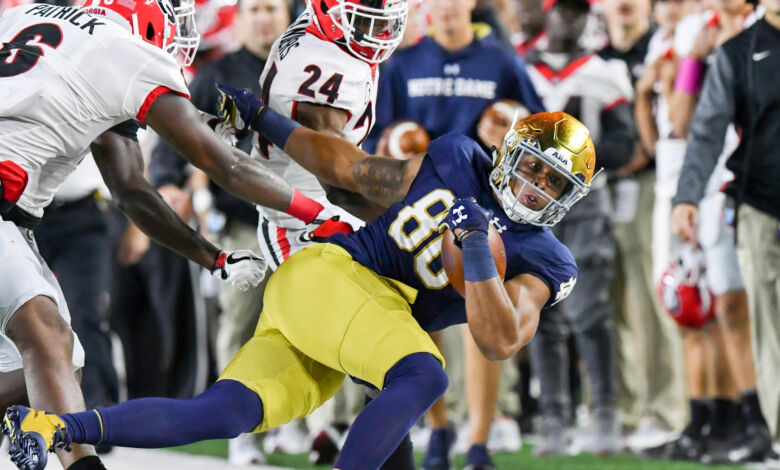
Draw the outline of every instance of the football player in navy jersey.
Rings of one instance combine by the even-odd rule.
[[[308,246],[281,265],[268,281],[264,309],[254,336],[237,354],[214,385],[197,397],[186,400],[143,398],[105,409],[63,415],[35,412],[20,406],[10,407],[17,438],[30,455],[76,443],[101,443],[129,447],[166,447],[207,439],[232,437],[243,432],[261,432],[312,412],[336,392],[346,375],[380,391],[355,420],[334,468],[340,469],[376,469],[386,460],[416,421],[448,387],[442,356],[426,332],[466,321],[477,344],[485,356],[493,360],[509,358],[533,337],[541,310],[565,298],[576,282],[577,269],[571,254],[548,230],[588,191],[595,167],[595,150],[586,127],[564,112],[535,114],[515,124],[491,159],[474,140],[450,133],[432,142],[425,153],[406,161],[370,156],[342,139],[304,127],[266,107],[249,93],[223,87],[222,117],[240,130],[248,124],[325,182],[360,195],[387,209],[385,213],[353,234],[333,236],[325,242]],[[450,284],[441,262],[443,225],[453,232],[463,251],[465,301]],[[486,237],[491,223],[501,235],[507,256],[506,281],[500,278]]]

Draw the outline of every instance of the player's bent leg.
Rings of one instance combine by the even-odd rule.
[[[286,423],[294,419],[307,416],[334,395],[343,382],[344,373],[329,368],[306,356],[294,347],[290,343],[271,323],[267,310],[263,310],[255,334],[242,348],[221,374],[219,380],[234,380],[241,383],[262,399],[264,406],[263,418],[252,431],[263,432]]]
[[[402,283],[384,278],[353,260],[345,250],[335,245],[325,243],[307,247],[284,262],[269,281],[261,323],[272,324],[297,351],[326,368],[361,379],[382,391],[361,414],[352,428],[341,457],[336,466],[344,470],[355,468],[378,468],[398,445],[414,423],[446,389],[446,376],[443,371],[444,360],[438,349],[412,316],[410,304],[416,298],[416,291]],[[386,407],[384,403],[394,403],[392,421],[381,425],[372,432],[365,430],[380,423]],[[415,395],[400,403],[397,398],[413,391]],[[366,444],[359,444],[356,438],[375,439]],[[270,417],[272,403],[264,396]],[[388,432],[390,424],[394,425],[392,434]],[[362,456],[368,449],[370,457]]]
[[[4,410],[8,407],[14,404],[27,403],[27,396],[24,378],[24,373],[22,369],[18,369],[10,372],[0,372],[0,410]]]
[[[262,403],[256,393],[235,381],[225,380],[214,384],[202,394],[190,399],[144,398],[133,400],[108,408],[69,414],[56,415],[19,406],[10,407],[4,420],[6,432],[25,440],[27,456],[33,457],[42,451],[69,447],[70,443],[103,444],[127,447],[151,448],[177,446],[208,439],[231,438],[255,428],[262,419],[263,412]]]
[[[440,361],[430,353],[412,353],[401,359],[386,374],[382,391],[359,415],[352,426],[341,453],[334,467],[341,470],[378,469],[400,444],[413,425],[444,392],[448,385],[448,380]]]
[[[43,408],[62,413],[83,410],[84,406],[83,396],[73,366],[73,332],[61,315],[57,306],[51,298],[42,295],[34,297],[26,302],[13,314],[6,327],[6,334],[16,346],[22,358],[24,366],[24,376],[28,400],[32,407]],[[58,452],[58,457],[65,469],[85,457],[95,456],[94,449],[89,446],[74,446],[71,453]]]

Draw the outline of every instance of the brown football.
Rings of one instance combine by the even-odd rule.
[[[480,121],[487,119],[491,119],[495,124],[504,126],[508,129],[512,123],[516,112],[520,121],[531,114],[527,108],[518,102],[510,99],[501,99],[494,102],[487,107],[480,117]]]
[[[462,253],[461,249],[454,242],[454,236],[450,230],[446,230],[443,236],[442,243],[442,263],[449,280],[454,289],[463,296],[465,296],[465,285],[463,268]],[[495,227],[491,224],[488,236],[488,240],[497,270],[503,281],[506,271],[506,255],[504,245],[500,236]]]
[[[430,138],[426,130],[416,122],[409,120],[402,120],[394,123],[387,127],[383,132],[383,138],[387,139],[388,156],[398,159],[407,159],[419,153],[425,152],[430,141]]]

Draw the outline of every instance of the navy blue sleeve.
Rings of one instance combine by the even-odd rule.
[[[396,120],[400,119],[398,109],[399,103],[406,100],[407,96],[405,88],[402,84],[400,63],[392,58],[381,72],[377,90],[376,117],[374,125],[369,135],[364,142],[362,147],[368,154],[374,154],[379,140],[384,129]]]
[[[514,99],[523,104],[533,113],[544,112],[545,110],[544,106],[536,91],[531,79],[526,70],[525,63],[522,58],[512,55],[511,76],[507,98]]]
[[[528,239],[523,247],[521,258],[515,261],[518,265],[517,271],[521,274],[531,274],[544,282],[550,290],[550,296],[544,308],[551,306],[567,297],[575,284],[578,274],[576,263],[568,248],[555,238],[549,230],[537,232],[538,236]]]
[[[479,177],[485,171],[485,165],[490,159],[478,143],[470,138],[460,134],[450,133],[433,140],[429,145],[427,152],[433,163],[434,169],[451,190],[455,192],[456,197],[465,197],[478,195],[482,187]]]

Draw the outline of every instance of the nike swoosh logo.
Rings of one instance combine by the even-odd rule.
[[[232,252],[226,259],[226,263],[232,264],[235,263],[245,260],[258,260],[260,259],[255,257],[249,256],[247,256],[239,258],[235,258],[233,253],[232,255]]]
[[[765,51],[754,53],[752,55],[752,59],[757,62],[762,60],[770,55],[771,51],[772,50],[765,50]]]

